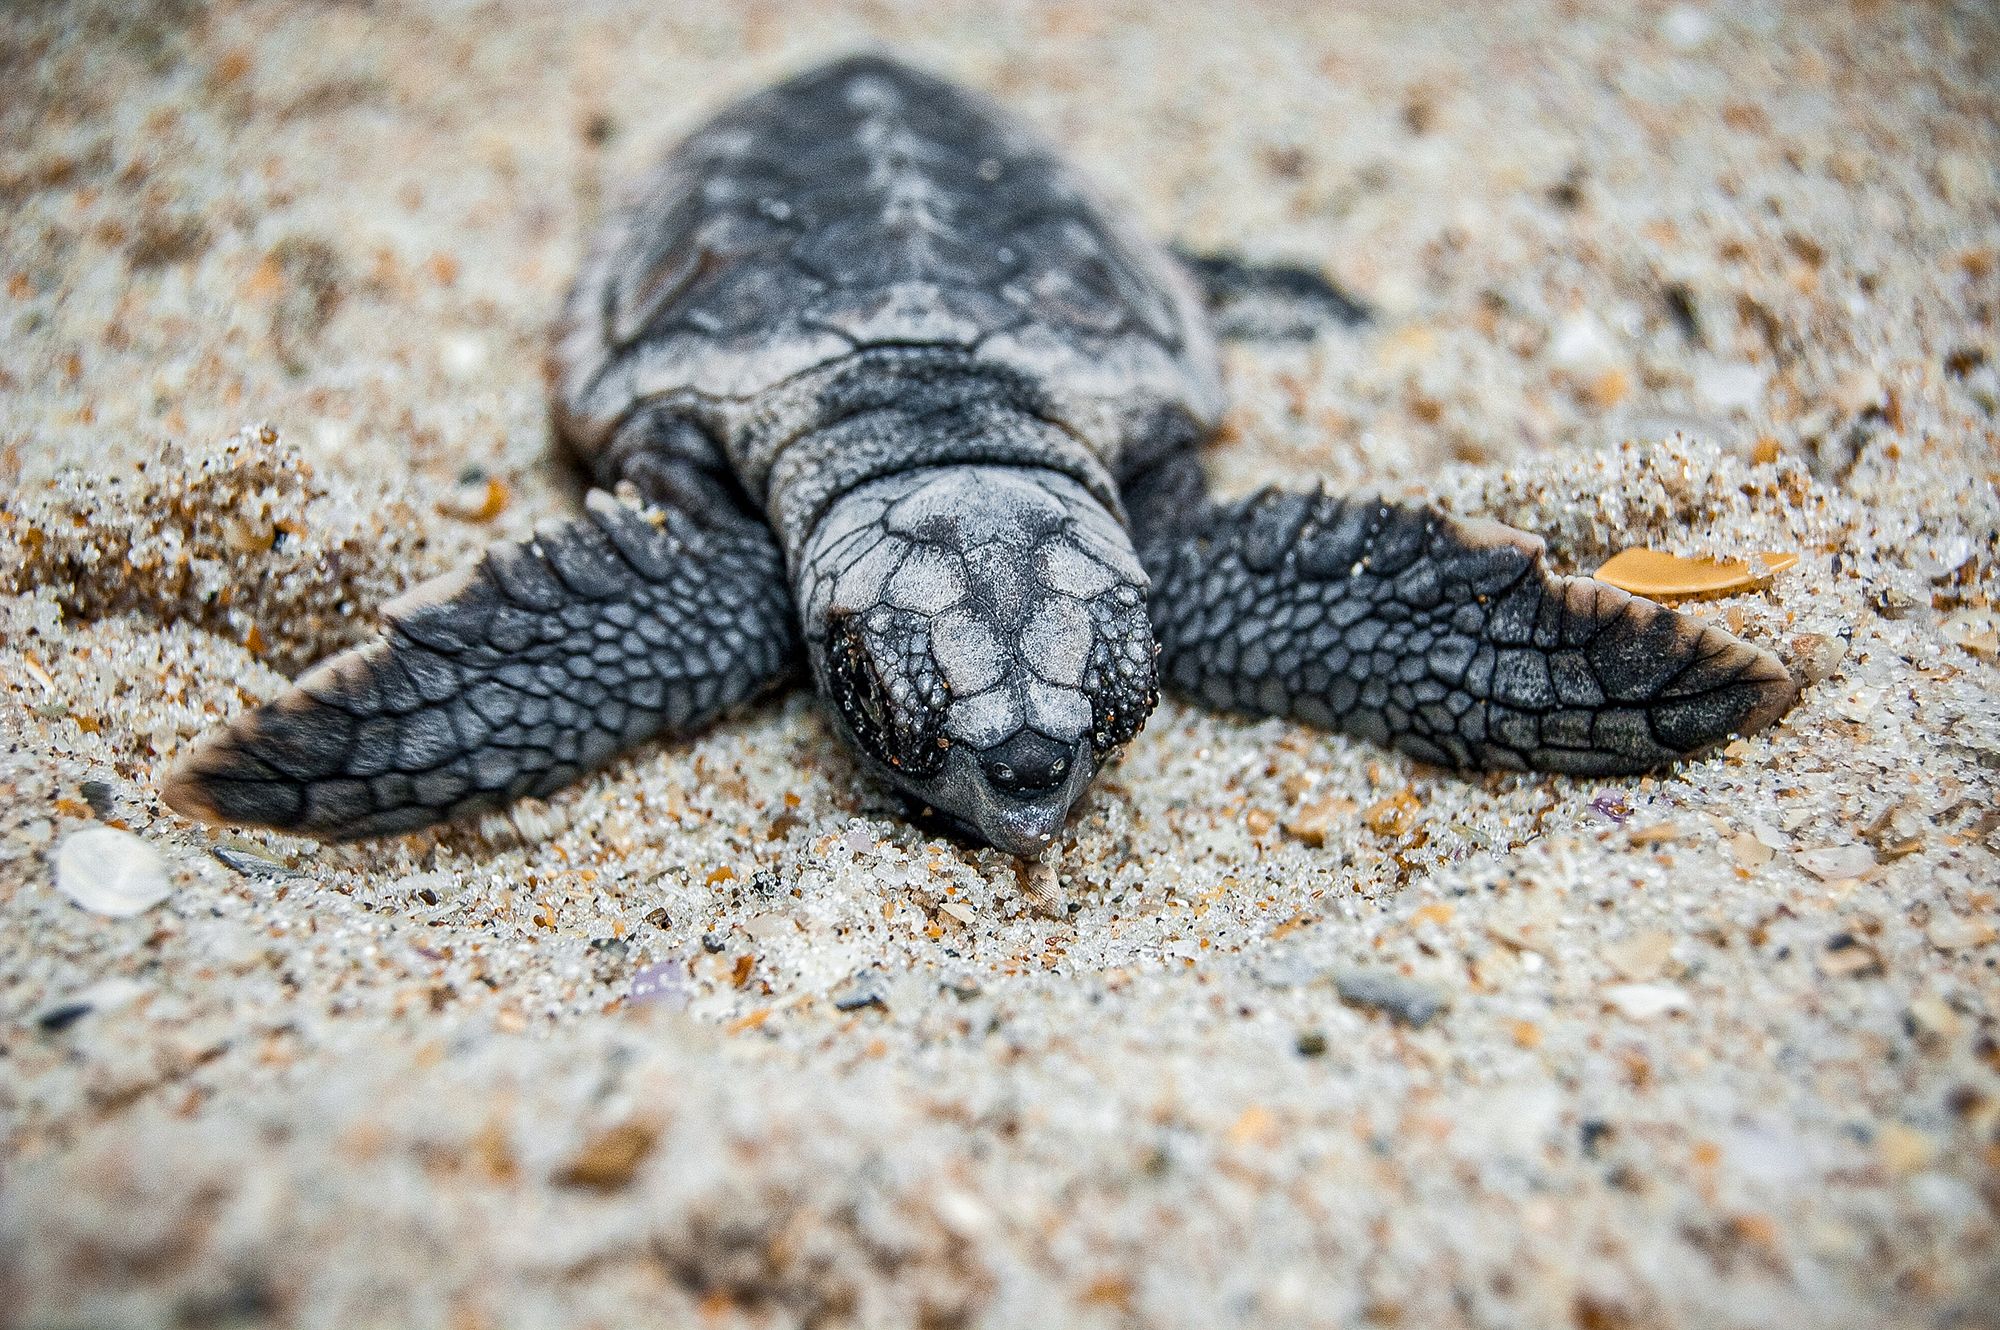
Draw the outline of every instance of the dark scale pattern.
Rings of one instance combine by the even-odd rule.
[[[892,784],[996,843],[1026,845],[1064,815],[1100,763],[1135,734],[1155,704],[1152,637],[1146,618],[1143,575],[1125,532],[1100,501],[1073,479],[1048,469],[985,465],[919,468],[861,486],[834,504],[802,551],[797,583],[806,645],[820,684],[856,745]]]
[[[1203,704],[1243,713],[1284,716],[1385,744],[1441,766],[1533,769],[1596,775],[1639,772],[1773,720],[1796,699],[1796,687],[1777,658],[1724,632],[1592,579],[1552,576],[1543,565],[1540,540],[1493,523],[1462,521],[1428,507],[1269,491],[1231,506],[1189,504],[1186,480],[1144,486],[1132,502],[1146,514],[1140,550],[1153,579],[1153,616],[1168,686]]]
[[[1092,649],[1083,677],[1083,689],[1092,702],[1093,746],[1102,757],[1132,741],[1157,705],[1155,646],[1145,610],[1145,597],[1137,586],[1120,585],[1088,606],[1094,625]]]
[[[761,496],[771,457],[794,439],[835,423],[815,393],[784,389],[874,350],[920,348],[953,353],[962,367],[1036,381],[1108,467],[1142,415],[1170,407],[1211,423],[1220,405],[1218,376],[1194,285],[1167,254],[1105,208],[1045,144],[977,95],[881,57],[854,57],[811,70],[728,107],[668,156],[629,205],[610,218],[575,287],[557,340],[558,411],[566,434],[584,456],[596,455],[634,405],[670,399],[716,434],[751,493]],[[893,367],[869,381],[893,385]]]
[[[830,626],[825,654],[826,689],[833,704],[866,753],[901,774],[915,778],[931,777],[942,767],[949,742],[943,730],[951,693],[930,653],[928,624],[914,613],[882,607],[865,615],[840,614]]]
[[[797,652],[778,551],[765,527],[743,520],[701,524],[673,510],[638,511],[599,491],[590,496],[586,517],[549,528],[527,543],[497,546],[470,570],[428,583],[385,609],[385,638],[332,658],[298,680],[292,690],[205,742],[178,767],[164,795],[177,810],[212,821],[269,826],[335,839],[401,832],[559,788],[626,747],[658,733],[692,731],[780,678],[796,664]]]

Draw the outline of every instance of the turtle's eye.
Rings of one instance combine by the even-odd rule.
[[[832,622],[827,655],[828,692],[863,751],[897,771],[916,778],[934,774],[943,764],[946,748],[943,732],[946,710],[940,686],[928,664],[928,656],[898,649],[898,642],[914,642],[913,626],[901,622],[902,616],[878,611],[872,616],[837,615]]]

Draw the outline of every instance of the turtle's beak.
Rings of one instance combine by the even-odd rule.
[[[1087,740],[1059,750],[1060,759],[1023,778],[1019,767],[995,757],[1008,754],[1011,744],[978,756],[966,751],[960,760],[967,769],[956,782],[968,797],[958,814],[994,847],[1018,856],[1033,857],[1043,852],[1058,836],[1074,804],[1080,799],[1096,773],[1096,763]]]

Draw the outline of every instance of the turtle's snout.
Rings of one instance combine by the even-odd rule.
[[[989,781],[998,791],[1015,796],[1042,794],[1064,784],[1077,757],[1074,745],[1065,745],[1032,730],[1024,730],[984,755],[981,763]]]
[[[1030,857],[1040,854],[1059,834],[1073,806],[1083,796],[1097,768],[1087,737],[1067,745],[1030,729],[1023,729],[986,752],[962,768],[967,778],[954,789],[939,790],[984,840],[1009,853]]]

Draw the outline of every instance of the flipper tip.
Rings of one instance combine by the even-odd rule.
[[[176,761],[166,774],[159,788],[159,798],[170,810],[186,818],[212,826],[227,826],[231,821],[216,802],[213,789],[203,769],[203,761],[216,742],[212,739],[198,744],[196,748]]]
[[[1747,709],[1737,726],[1736,733],[1745,735],[1765,729],[1791,710],[1801,698],[1800,686],[1784,663],[1772,651],[1732,638],[1732,647],[1742,660],[1736,684],[1750,693]]]

